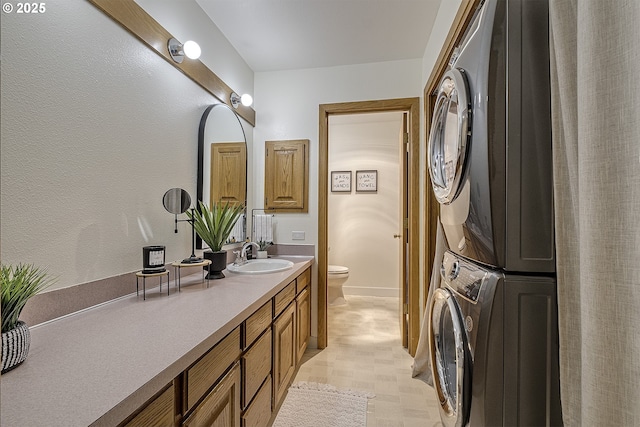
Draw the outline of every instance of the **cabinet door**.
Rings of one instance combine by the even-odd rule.
[[[188,417],[184,424],[185,427],[199,427],[203,426],[222,427],[240,427],[241,412],[240,403],[240,387],[241,381],[239,364],[236,363],[229,373],[223,377],[216,386],[195,409],[192,414]]]
[[[296,299],[296,311],[297,309],[296,317],[297,327],[296,342],[296,363],[299,363],[307,347],[310,335],[310,316],[311,312],[310,301],[310,294],[308,286],[300,292]]]
[[[271,406],[271,396],[272,386],[271,377],[268,377],[257,393],[254,399],[242,418],[242,427],[267,427],[272,415]]]
[[[291,140],[287,141],[265,141],[265,209],[275,209],[279,211],[300,212],[308,212],[308,172],[309,140]]]
[[[234,143],[216,143],[211,145],[211,160],[210,201],[234,204],[244,204],[246,196],[246,146],[244,142],[238,142]]]
[[[268,377],[271,371],[272,362],[271,358],[272,352],[272,334],[270,328],[242,357],[243,373],[242,408],[246,408],[249,404],[265,379]]]
[[[296,309],[295,304],[291,304],[274,322],[273,326],[274,344],[273,366],[274,402],[274,408],[278,406],[292,378],[295,371],[296,361],[296,332],[295,321]]]

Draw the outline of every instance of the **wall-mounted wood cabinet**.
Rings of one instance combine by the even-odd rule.
[[[280,212],[299,212],[304,213],[308,212],[308,199],[309,185],[308,181],[309,171],[309,140],[265,141],[265,197],[264,210],[276,210]]]
[[[234,143],[219,143],[211,144],[211,156],[210,201],[234,204],[244,204],[246,196],[246,180],[247,164],[246,145],[243,141]]]

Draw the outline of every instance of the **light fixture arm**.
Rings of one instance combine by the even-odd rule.
[[[197,43],[193,41],[188,41],[182,44],[175,38],[171,38],[168,42],[167,47],[170,55],[173,60],[177,63],[182,63],[185,56],[191,59],[198,59],[201,53],[201,49]]]
[[[249,94],[244,94],[241,96],[234,92],[232,92],[230,96],[230,101],[232,106],[237,109],[241,103],[245,106],[249,106],[252,105],[253,99]]]

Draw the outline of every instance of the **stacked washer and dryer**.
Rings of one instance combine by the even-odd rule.
[[[429,305],[429,340],[433,378],[443,424],[447,426],[487,426],[562,425],[559,391],[557,302],[556,289],[551,140],[550,83],[547,0],[486,0],[478,9],[440,84],[428,144],[428,165],[435,195],[441,206],[440,218],[448,248],[441,266],[441,287],[434,292]]]

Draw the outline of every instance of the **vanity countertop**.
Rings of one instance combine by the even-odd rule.
[[[226,278],[210,281],[209,287],[201,283],[202,275],[200,271],[182,278],[182,290],[179,294],[172,282],[170,295],[155,288],[146,290],[146,301],[134,294],[102,305],[31,328],[31,347],[25,363],[1,376],[1,407],[0,424],[4,426],[65,426],[116,425],[137,409],[249,316],[312,264],[313,256],[284,257],[294,262],[292,269],[281,272],[258,275],[240,275],[225,271]]]

